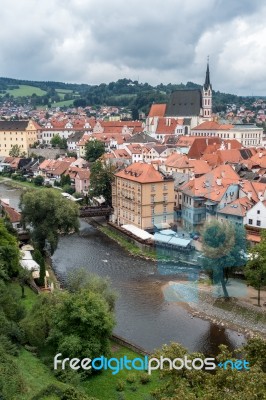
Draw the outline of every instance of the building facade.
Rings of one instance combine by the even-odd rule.
[[[38,136],[40,127],[32,120],[17,120],[13,121],[0,121],[0,156],[8,156],[13,146],[16,145],[19,147],[21,153],[29,154],[30,147],[38,140]]]
[[[111,221],[119,225],[131,224],[142,229],[153,229],[155,224],[164,223],[170,224],[174,222],[174,181],[172,177],[168,177],[156,170],[151,164],[141,163],[135,163],[114,175],[116,176],[112,187],[112,203],[114,210]]]

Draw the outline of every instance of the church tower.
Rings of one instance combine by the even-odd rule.
[[[212,86],[210,82],[209,62],[209,60],[208,59],[207,66],[205,82],[202,89],[202,102],[203,118],[205,118],[210,119],[212,114]]]

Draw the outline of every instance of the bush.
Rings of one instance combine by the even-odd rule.
[[[75,189],[69,185],[67,185],[63,186],[63,192],[67,193],[71,195],[75,192]]]
[[[13,180],[17,180],[18,176],[16,173],[12,173],[11,178]]]
[[[34,180],[34,185],[38,186],[42,186],[44,182],[44,178],[40,175],[39,175],[35,177]]]
[[[126,380],[127,382],[131,384],[136,382],[136,375],[133,373],[131,373],[127,375]]]
[[[146,373],[142,373],[140,376],[139,381],[140,379],[140,383],[144,385],[145,384],[149,383],[151,379],[149,375]]]
[[[124,381],[120,380],[118,380],[116,384],[116,390],[120,392],[124,391],[125,387],[125,385]]]

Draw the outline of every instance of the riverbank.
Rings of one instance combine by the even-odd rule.
[[[97,227],[100,231],[110,238],[115,241],[128,252],[132,255],[146,259],[146,260],[157,261],[157,257],[156,250],[146,251],[145,250],[140,248],[136,245],[135,244],[128,241],[123,237],[109,228],[108,226],[104,226],[99,224]]]
[[[233,297],[226,299],[217,296],[213,286],[202,283],[177,280],[169,282],[162,286],[162,291],[166,300],[170,302],[174,302],[183,307],[190,312],[192,318],[196,317],[210,321],[220,327],[236,330],[239,334],[241,333],[248,337],[252,337],[255,335],[259,335],[266,339],[266,307],[259,307],[253,304],[251,300],[256,299],[256,291],[249,287],[244,297]],[[266,291],[264,291],[263,298],[266,297]]]
[[[33,183],[29,182],[23,182],[10,179],[12,178],[1,177],[0,175],[0,183],[5,184],[5,185],[13,188],[22,189],[33,189],[40,190],[44,188],[44,186],[35,186]]]

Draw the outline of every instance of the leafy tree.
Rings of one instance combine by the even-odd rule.
[[[109,164],[97,160],[91,167],[90,184],[90,191],[91,189],[90,196],[100,196],[102,195],[105,199],[107,204],[112,205],[112,189],[111,185],[114,178],[114,168]]]
[[[57,295],[61,297],[56,307],[53,312],[52,319],[52,323],[48,339],[49,343],[55,347],[57,351],[68,357],[78,357],[83,358],[85,353],[91,359],[101,354],[105,355],[109,353],[109,340],[111,336],[114,325],[114,319],[107,303],[100,293],[95,293],[84,288],[74,293],[69,293],[65,292]]]
[[[104,143],[98,140],[89,140],[85,145],[85,159],[88,161],[94,162],[95,161],[105,153],[105,148]]]
[[[79,213],[78,207],[75,203],[63,198],[63,196],[51,189],[40,191],[28,191],[22,195],[21,202],[22,216],[24,223],[31,225],[32,229],[33,240],[37,243],[39,250],[43,252],[48,241],[51,248],[52,255],[57,246],[59,234],[66,234],[74,231],[78,231],[79,225],[78,217]]]
[[[33,181],[34,183],[34,185],[38,186],[42,186],[44,182],[44,180],[43,176],[39,175],[35,177]]]
[[[32,275],[31,271],[29,271],[23,268],[20,268],[18,276],[18,280],[21,288],[21,298],[25,298],[25,285],[29,282],[32,277]]]
[[[39,249],[35,249],[32,255],[33,258],[36,263],[39,264],[40,268],[40,276],[38,280],[38,284],[41,286],[44,286],[45,284],[45,277],[46,271],[45,264],[45,260],[41,253]]]
[[[261,236],[261,242],[255,245],[249,252],[250,256],[249,260],[244,271],[248,283],[255,288],[258,292],[258,306],[260,306],[260,295],[261,289],[266,283],[266,230],[263,230]]]
[[[10,156],[13,157],[20,157],[21,153],[21,151],[20,147],[16,144],[17,145],[13,145],[9,153]]]
[[[71,195],[75,192],[75,188],[74,188],[70,185],[64,185],[62,189],[63,191],[63,192],[67,193]]]
[[[53,147],[60,147],[62,144],[62,140],[60,136],[58,135],[60,134],[55,134],[57,135],[54,135],[50,142]]]
[[[246,241],[244,228],[237,225],[233,225],[228,223],[224,224],[214,219],[213,221],[205,223],[202,232],[202,248],[204,256],[203,263],[204,263],[203,267],[210,272],[214,282],[220,282],[224,293],[224,297],[228,298],[229,296],[226,285],[230,271],[233,268],[243,267],[246,262],[245,256],[246,248]]]
[[[246,360],[251,361],[250,370],[241,372],[236,369],[226,368],[217,368],[212,372],[201,370],[191,370],[184,368],[179,370],[164,368],[160,373],[161,382],[159,386],[153,393],[155,400],[176,400],[183,399],[194,400],[198,399],[207,400],[236,400],[265,399],[266,385],[265,373],[263,370],[263,364],[266,360],[265,353],[265,340],[256,338],[250,341],[242,350]],[[205,355],[198,353],[194,353],[188,354],[187,350],[178,344],[174,343],[170,345],[164,345],[162,349],[156,352],[154,356],[158,358],[161,356],[172,360],[176,358],[184,358],[186,354],[189,359],[199,358],[204,359]],[[217,363],[224,362],[229,359],[236,360],[236,356],[237,352],[232,353],[226,346],[221,345],[219,355],[216,357]]]
[[[0,264],[5,274],[6,274],[10,277],[16,276],[19,271],[19,252],[17,240],[12,234],[10,234],[4,224],[3,220],[0,220]]]
[[[70,175],[68,174],[64,175],[61,176],[61,180],[60,182],[61,186],[70,185],[71,185],[71,182]]]
[[[87,289],[85,290],[91,291],[95,293],[101,293],[101,296],[105,299],[109,306],[110,311],[114,311],[116,297],[116,293],[111,289],[110,284],[110,280],[107,278],[103,278],[97,275],[89,273],[86,269],[82,268],[74,269],[68,272],[66,280],[68,289],[71,293],[75,293],[82,289]]]

